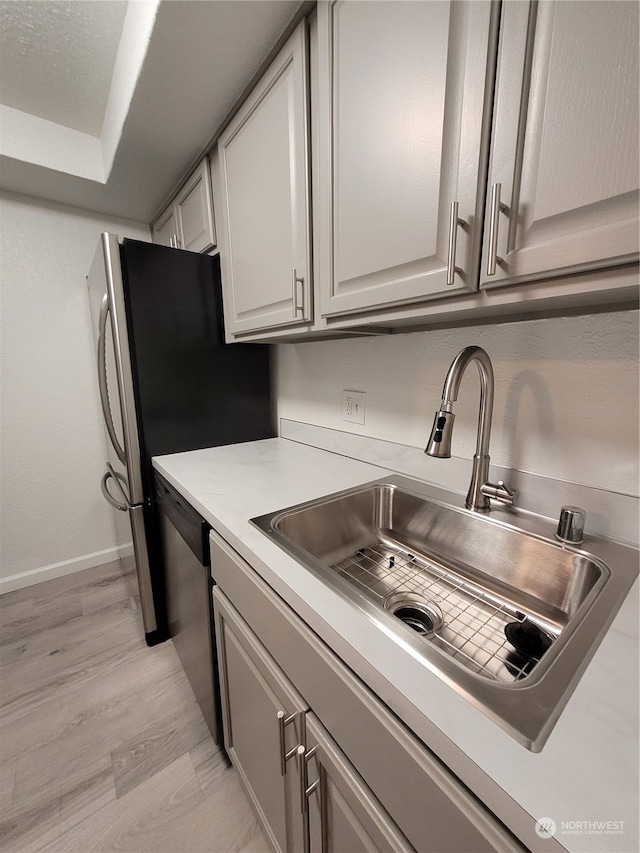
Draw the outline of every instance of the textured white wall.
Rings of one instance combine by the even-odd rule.
[[[478,344],[491,355],[496,381],[491,452],[493,463],[519,470],[638,496],[638,314],[634,311],[581,317],[549,319],[370,338],[278,346],[278,415],[286,418],[419,447],[425,447],[448,367],[455,354],[466,345]],[[471,459],[474,454],[479,388],[476,366],[471,365],[461,384],[452,448],[453,455]],[[344,422],[341,417],[342,389],[366,391],[366,424],[361,426]]]
[[[103,230],[148,241],[150,232],[146,224],[114,219],[13,194],[0,194],[1,456],[0,576],[4,578],[88,555],[116,545],[112,510],[102,498],[99,485],[107,455],[95,371],[95,356],[85,279]]]

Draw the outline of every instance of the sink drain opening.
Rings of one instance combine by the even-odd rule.
[[[396,610],[392,611],[394,615],[414,630],[424,635],[432,634],[435,630],[433,621],[430,615],[412,606],[399,606]]]
[[[384,602],[384,607],[416,632],[425,637],[430,637],[444,626],[444,617],[438,605],[415,593],[401,591],[388,596]]]

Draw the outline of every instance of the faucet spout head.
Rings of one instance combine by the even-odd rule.
[[[425,452],[427,455],[438,458],[451,458],[451,440],[455,416],[452,412],[441,409],[435,415],[434,421],[430,437]]]

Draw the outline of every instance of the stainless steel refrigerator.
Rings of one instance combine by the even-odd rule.
[[[101,485],[103,495],[115,510],[119,529],[127,518],[125,539],[130,527],[146,642],[152,646],[168,637],[165,585],[160,532],[154,494],[152,456],[275,436],[271,402],[269,347],[264,345],[224,343],[219,258],[127,239],[120,243],[116,235],[103,233],[87,281],[97,353],[97,373],[109,452]]]

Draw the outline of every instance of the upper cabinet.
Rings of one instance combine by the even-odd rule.
[[[590,308],[607,303],[618,308],[637,305],[637,265],[639,247],[638,4],[622,0],[502,0],[432,0],[381,2],[318,0],[317,11],[301,23],[220,137],[212,160],[220,236],[227,340],[291,340],[306,335],[365,334],[393,328]]]
[[[208,160],[205,158],[189,179],[176,198],[175,205],[178,223],[178,232],[181,243],[180,248],[196,252],[204,252],[216,246],[210,176]]]
[[[219,139],[214,171],[217,204],[220,217],[220,234],[226,329],[228,337],[259,331],[307,324],[312,317],[309,169],[308,156],[308,89],[306,24],[303,20]]]
[[[541,2],[503,2],[481,276],[483,287],[541,279],[629,263],[638,257],[639,128],[638,123],[638,3],[629,2],[559,2],[548,0]]]
[[[486,146],[483,142],[483,125],[490,122],[485,91],[491,79],[490,30],[492,5],[486,0],[467,2],[347,2],[318,5],[318,154],[320,218],[316,235],[321,268],[323,317],[418,301],[477,289],[486,168]]]
[[[211,186],[208,161],[206,157],[189,178],[174,200],[156,220],[153,224],[153,241],[160,244],[196,252],[205,252],[215,247],[216,243]]]
[[[157,244],[174,248],[178,248],[178,238],[177,219],[174,206],[172,203],[154,222],[152,226],[153,236],[153,242]]]

